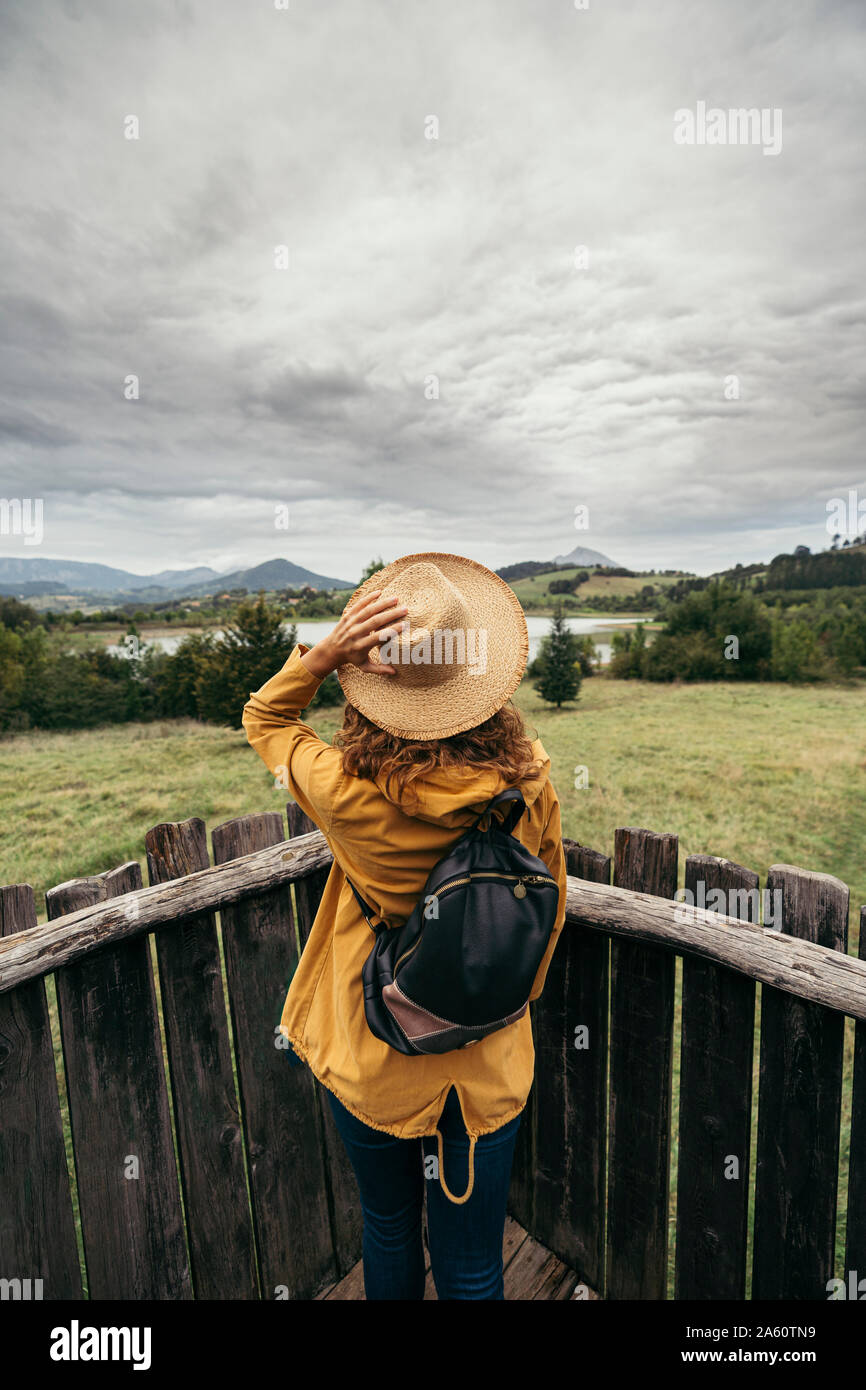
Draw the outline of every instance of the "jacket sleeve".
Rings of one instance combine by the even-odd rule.
[[[549,943],[538,969],[535,981],[529,997],[530,1001],[536,1000],[542,993],[551,959],[560,935],[565,920],[567,874],[565,856],[562,844],[560,804],[554,793],[554,801],[543,833],[539,854],[560,886],[557,912]]]
[[[321,681],[307,669],[300,658],[309,648],[303,644],[297,644],[282,668],[257,691],[252,693],[243,711],[242,722],[249,742],[275,777],[279,786],[284,787],[312,820],[327,834],[335,801],[343,779],[342,760],[339,751],[323,741],[300,717],[301,710],[310,704]]]

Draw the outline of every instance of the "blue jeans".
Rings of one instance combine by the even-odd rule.
[[[427,1230],[433,1278],[439,1300],[503,1300],[502,1248],[507,1199],[520,1114],[500,1129],[476,1139],[474,1155],[474,1182],[469,1199],[460,1206],[447,1199],[438,1180],[437,1138],[401,1139],[367,1126],[348,1111],[331,1091],[326,1091],[334,1118],[358,1181],[363,1219],[363,1263],[366,1300],[423,1300],[425,1280],[425,1259],[422,1238],[422,1216],[425,1182],[427,1195]],[[450,1089],[440,1118],[446,1183],[452,1194],[462,1195],[467,1189],[469,1144],[456,1089]]]

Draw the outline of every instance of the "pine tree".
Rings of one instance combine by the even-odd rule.
[[[562,703],[577,698],[582,678],[578,666],[578,652],[575,638],[568,628],[562,614],[562,605],[558,604],[555,610],[547,643],[544,666],[541,677],[533,686],[545,701],[561,707]]]
[[[194,682],[199,719],[239,727],[243,708],[251,692],[256,690],[282,667],[297,640],[297,631],[294,624],[284,631],[282,618],[278,610],[269,606],[261,590],[256,601],[249,600],[239,603],[233,621],[227,623],[223,634],[208,651],[200,653],[199,671]]]

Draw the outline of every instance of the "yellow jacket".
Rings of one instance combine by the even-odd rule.
[[[363,1002],[362,967],[375,941],[347,882],[347,873],[371,909],[391,927],[407,920],[433,867],[506,783],[495,770],[437,770],[412,784],[422,807],[411,816],[375,782],[344,773],[340,751],[324,742],[299,718],[321,683],[299,660],[308,647],[297,644],[282,669],[251,696],[243,711],[243,724],[252,747],[324,834],[335,857],[318,911],[285,1000],[279,1029],[297,1053],[352,1114],[370,1126],[402,1138],[438,1135],[440,1150],[440,1179],[445,1190],[438,1120],[451,1086],[455,1087],[470,1140],[470,1185],[460,1202],[471,1192],[473,1139],[503,1127],[524,1108],[533,1079],[534,1051],[529,1011],[515,1023],[490,1034],[471,1047],[440,1055],[405,1056],[376,1037],[367,1025]],[[566,877],[559,803],[548,776],[521,784],[527,808],[513,833],[534,854],[542,858],[559,883],[559,904],[553,933],[529,998],[539,997],[564,918]],[[548,775],[551,760],[538,740],[533,751]]]

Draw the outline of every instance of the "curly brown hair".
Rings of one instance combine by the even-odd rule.
[[[386,793],[417,805],[417,795],[412,786],[416,779],[436,768],[473,768],[499,770],[509,785],[540,777],[544,772],[533,756],[532,745],[520,713],[509,701],[498,712],[478,726],[447,738],[428,740],[403,739],[380,728],[350,704],[346,703],[343,724],[332,742],[341,751],[344,770],[349,774],[374,780],[384,773]]]

